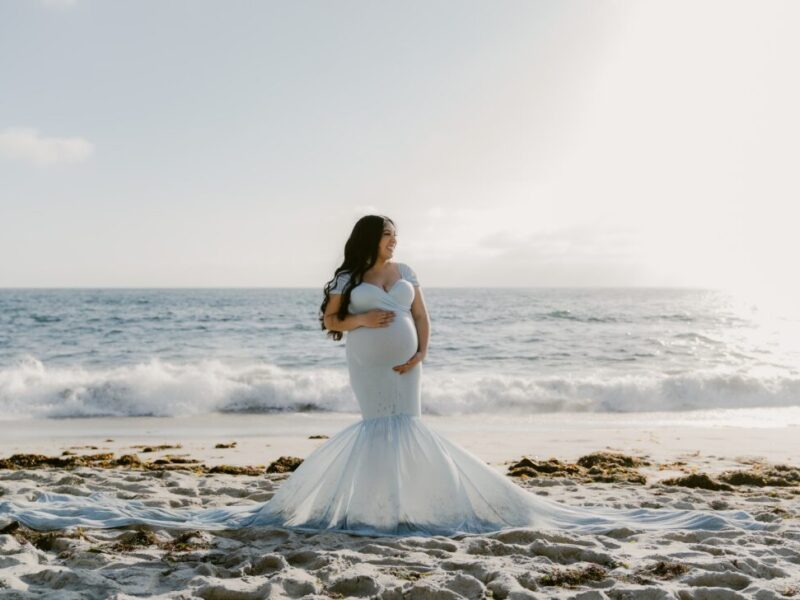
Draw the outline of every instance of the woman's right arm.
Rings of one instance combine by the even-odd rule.
[[[363,326],[363,314],[349,314],[343,319],[338,318],[337,313],[341,304],[342,294],[331,294],[324,319],[325,327],[329,330],[343,332],[352,330],[357,328]]]
[[[326,313],[324,319],[325,326],[328,330],[344,332],[348,331],[361,327],[386,327],[390,325],[394,318],[394,311],[387,311],[379,309],[373,309],[365,313],[355,314],[349,314],[343,319],[339,319],[337,315],[341,302],[342,294],[330,294],[329,302],[326,308]]]

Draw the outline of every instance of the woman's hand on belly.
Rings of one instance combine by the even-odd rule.
[[[394,311],[390,311],[379,309],[372,309],[362,315],[362,322],[365,327],[371,328],[388,327],[394,319],[395,314]]]
[[[401,374],[406,372],[411,369],[419,363],[424,359],[425,355],[424,353],[418,351],[405,363],[393,367],[393,370]]]
[[[397,312],[398,318],[392,320],[388,326],[372,328],[366,327],[360,327],[349,332],[347,341],[348,357],[353,359],[359,365],[371,367],[382,367],[388,370],[405,361],[418,349],[418,342],[417,333],[410,313]]]

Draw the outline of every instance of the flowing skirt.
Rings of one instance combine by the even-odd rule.
[[[633,529],[762,529],[766,527],[744,511],[715,511],[568,507],[528,491],[425,424],[419,417],[400,414],[363,419],[341,430],[311,453],[266,502],[217,508],[169,508],[148,506],[137,500],[123,500],[101,492],[87,497],[41,492],[36,501],[8,500],[0,501],[0,518],[11,518],[39,531],[71,527],[106,528],[137,524],[183,529],[233,529],[245,527],[275,526],[304,531],[338,531],[358,535],[394,536],[417,535],[452,535],[490,532],[511,528],[561,529],[598,533],[622,527]]]

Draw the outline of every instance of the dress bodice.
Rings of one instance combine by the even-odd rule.
[[[378,308],[386,310],[400,310],[409,311],[414,298],[415,292],[413,285],[405,279],[400,279],[386,292],[383,288],[366,282],[362,282],[352,290],[348,310],[349,314],[357,314]]]
[[[359,314],[375,309],[410,311],[415,295],[414,286],[419,285],[415,272],[404,263],[396,263],[401,276],[388,291],[377,285],[362,281],[359,285],[355,286],[351,292],[348,310],[349,314]],[[342,293],[350,278],[348,273],[344,272],[339,274],[330,293]]]

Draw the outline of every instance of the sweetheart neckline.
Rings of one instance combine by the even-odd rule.
[[[389,294],[400,281],[404,280],[403,276],[396,281],[392,285],[387,292],[387,290],[386,290],[381,286],[376,285],[369,282],[363,281],[360,283],[370,285],[382,291],[387,294]]]

